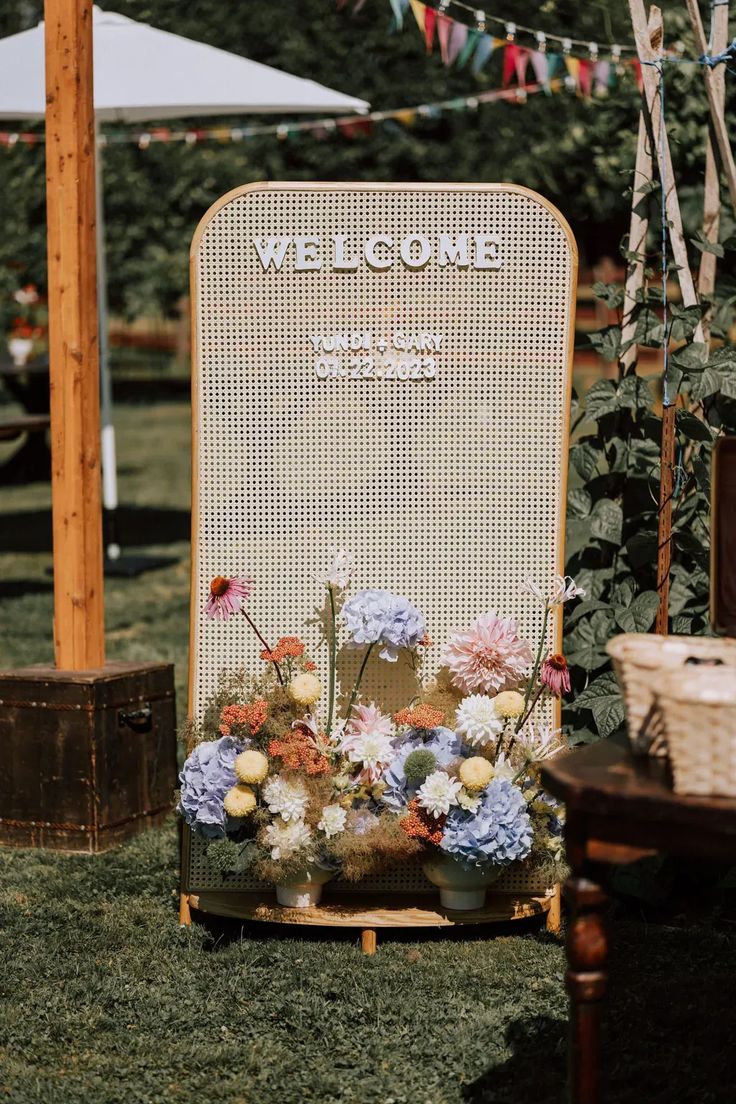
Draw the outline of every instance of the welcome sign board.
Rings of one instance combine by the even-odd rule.
[[[304,618],[325,599],[318,577],[337,547],[354,552],[360,587],[382,587],[403,594],[423,611],[436,642],[489,608],[518,619],[524,635],[540,635],[541,608],[519,589],[527,575],[546,583],[562,563],[576,249],[569,228],[554,207],[527,189],[506,185],[272,184],[247,185],[223,197],[206,215],[195,236],[192,252],[194,417],[194,483],[191,710],[200,715],[222,669],[258,664],[258,646],[244,624],[207,622],[202,611],[211,577],[246,573],[256,581],[251,607],[267,640],[289,632],[304,634]],[[378,662],[367,677],[363,696],[406,703],[408,668]],[[316,616],[306,634],[312,651],[319,647],[322,629]]]

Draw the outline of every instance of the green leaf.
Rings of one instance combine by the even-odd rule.
[[[614,325],[602,330],[591,333],[589,337],[591,343],[601,357],[607,361],[617,361],[620,349],[621,329],[618,325]]]
[[[706,364],[708,360],[709,349],[707,344],[702,342],[692,342],[675,351],[670,357],[670,361],[685,372],[700,371]]]
[[[604,601],[597,599],[588,599],[580,602],[573,610],[570,614],[565,616],[565,627],[570,627],[586,615],[599,610],[611,610],[610,604]]]
[[[593,420],[597,420],[605,415],[616,411],[617,407],[616,394],[616,388],[611,380],[598,380],[589,390],[585,399],[585,407],[587,416]]]
[[[634,339],[637,344],[653,347],[660,347],[663,341],[664,333],[664,328],[657,314],[649,308],[645,308],[641,312],[637,320]]]
[[[582,667],[586,672],[594,671],[608,663],[608,657],[605,651],[605,642],[610,634],[605,627],[596,626],[592,619],[587,621],[583,620],[577,625],[566,641],[566,651],[568,663],[572,666]]]
[[[620,543],[622,534],[623,518],[623,513],[620,505],[609,498],[602,498],[595,503],[591,515],[591,536],[596,539],[602,540],[615,544]]]
[[[678,410],[676,415],[677,427],[679,431],[689,438],[696,441],[702,441],[710,443],[712,439],[711,431],[707,424],[702,421],[689,411],[682,410]]]
[[[656,561],[657,551],[657,539],[656,530],[642,528],[631,536],[625,546],[633,566],[637,568],[652,564]]]
[[[617,402],[619,406],[634,410],[651,407],[652,397],[648,382],[643,378],[633,373],[623,379],[617,390]]]
[[[711,485],[710,471],[709,467],[700,456],[697,455],[692,458],[692,464],[693,472],[700,487],[704,494],[709,498]]]
[[[690,393],[693,399],[701,400],[713,394],[720,392],[722,385],[722,378],[719,372],[711,367],[706,367],[700,375],[694,378],[690,389]]]
[[[583,442],[572,447],[570,454],[570,460],[573,467],[586,482],[590,480],[595,472],[599,461],[600,455],[599,451],[587,442]]]
[[[724,246],[717,242],[712,242],[706,239],[702,231],[697,231],[695,238],[690,239],[691,242],[700,252],[712,254],[720,258],[724,257],[725,253]]]
[[[612,284],[607,284],[598,280],[592,286],[593,295],[605,302],[609,309],[615,309],[623,304],[624,296],[624,290],[620,285]]]
[[[621,695],[615,676],[610,672],[606,672],[598,677],[576,697],[575,704],[580,708],[590,709],[601,736],[605,737],[610,735],[623,723],[625,716],[624,704]]]
[[[617,623],[624,632],[646,632],[654,622],[659,606],[659,597],[655,591],[646,591],[639,594],[630,605],[616,610],[615,615]]]
[[[590,513],[592,505],[592,498],[588,491],[583,488],[577,488],[570,491],[568,495],[568,509],[571,516],[577,518],[586,518]]]

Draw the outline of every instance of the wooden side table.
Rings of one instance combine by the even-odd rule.
[[[711,797],[683,797],[672,792],[668,764],[658,759],[634,759],[627,744],[612,740],[604,740],[550,760],[541,771],[545,788],[567,804],[566,844],[571,873],[563,889],[569,910],[567,929],[567,989],[570,997],[569,1096],[572,1104],[596,1104],[599,1100],[598,1064],[601,1003],[606,992],[608,947],[604,916],[607,898],[595,869],[602,864],[627,863],[661,851],[705,859],[733,861],[736,857],[736,800]]]

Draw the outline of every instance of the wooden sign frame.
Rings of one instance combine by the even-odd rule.
[[[508,184],[399,184],[268,182],[236,188],[217,201],[200,222],[192,244],[192,417],[193,421],[192,578],[189,691],[190,715],[199,717],[207,696],[198,664],[204,631],[209,642],[221,633],[220,665],[257,662],[257,648],[234,622],[216,625],[202,620],[203,580],[214,574],[254,573],[262,595],[274,594],[272,623],[262,597],[252,607],[267,638],[301,630],[302,620],[311,612],[309,587],[300,596],[301,612],[291,611],[290,578],[280,593],[265,554],[255,567],[246,550],[258,551],[248,533],[228,534],[216,561],[203,550],[202,532],[216,533],[219,518],[210,498],[219,494],[222,507],[235,511],[263,501],[263,489],[256,478],[248,504],[221,456],[213,467],[202,468],[203,453],[214,457],[218,440],[212,426],[248,415],[247,431],[241,425],[235,447],[254,431],[253,410],[274,412],[267,445],[271,461],[288,468],[290,457],[282,444],[302,431],[295,419],[282,415],[296,386],[300,403],[324,419],[332,395],[344,426],[345,441],[377,426],[375,396],[382,387],[389,408],[377,447],[386,457],[406,425],[432,423],[432,403],[446,403],[454,418],[470,417],[463,428],[486,427],[488,450],[469,444],[478,470],[477,543],[482,545],[493,488],[498,483],[499,496],[492,504],[511,559],[503,584],[508,590],[488,597],[478,564],[468,566],[468,592],[451,616],[421,594],[422,562],[403,577],[389,568],[381,576],[373,550],[356,548],[337,521],[323,529],[311,519],[298,535],[303,544],[312,541],[326,558],[325,536],[356,551],[364,562],[358,585],[385,587],[403,593],[428,613],[434,640],[493,605],[504,615],[516,615],[522,605],[521,631],[533,637],[541,631],[541,608],[520,595],[522,572],[541,573],[541,562],[525,563],[510,534],[520,499],[524,501],[530,529],[549,551],[540,580],[545,585],[555,572],[564,574],[564,537],[577,259],[576,243],[565,219],[546,199],[526,188]],[[313,385],[305,375],[319,369],[319,328],[310,312],[312,300],[323,313],[328,343],[337,330],[371,331],[371,358],[378,340],[396,343],[397,328],[413,320],[416,331],[432,331],[427,303],[441,317],[450,350],[444,360],[437,355],[437,376],[446,371],[445,393],[432,377],[417,383],[374,378],[360,382],[336,375]],[[184,918],[188,913],[189,894],[202,906],[221,912],[224,886],[208,882],[203,898],[199,840],[186,834],[183,862]],[[282,280],[292,280],[300,260],[308,279],[286,298],[298,325],[281,329],[269,296]],[[429,471],[427,487],[438,471],[452,471],[456,452],[473,433],[440,443],[442,453],[435,458],[429,441],[420,442]],[[227,910],[274,920],[273,909],[263,914],[263,887],[254,886],[247,902],[241,886],[235,887]],[[455,248],[461,233],[469,234],[468,252],[447,275],[430,270],[449,258],[438,234],[446,229]],[[285,478],[274,493],[286,512],[295,508],[288,495],[298,494],[299,507],[309,514],[313,482],[303,491]],[[397,292],[403,275],[385,276],[389,254],[399,260],[416,276],[416,301]],[[384,701],[388,678],[396,678],[396,665],[377,664],[374,682],[367,681],[368,694]],[[339,266],[345,292],[344,303],[320,270],[308,267],[318,259]],[[500,472],[519,451],[518,484],[509,486],[484,463],[495,446],[494,462]],[[467,383],[480,388],[471,404],[453,394],[451,370],[469,372]],[[227,250],[220,270],[218,253],[234,226],[241,235],[245,224],[251,240],[243,238],[240,255]],[[508,300],[478,297],[486,276],[514,289]],[[344,240],[319,256],[311,238],[327,243],[328,211]],[[561,609],[549,620],[548,645],[558,651],[561,645]],[[416,875],[407,884],[384,878],[381,892],[415,892]],[[464,302],[472,335],[459,332],[455,304]],[[237,382],[241,363],[249,366],[251,391],[246,399]],[[272,386],[267,373],[284,363],[287,383]],[[277,548],[292,551],[288,529],[276,535]],[[517,435],[503,433],[508,411],[514,413]],[[243,247],[248,243],[250,274],[243,275]],[[518,876],[508,891],[529,895]],[[277,253],[285,236],[290,238],[279,269]],[[359,497],[365,490],[348,482],[342,489]],[[253,273],[261,272],[271,292],[263,292]],[[228,404],[217,406],[221,386],[228,389]],[[382,297],[372,290],[381,279],[389,292]],[[406,210],[405,238],[396,228]],[[552,389],[538,402],[530,401],[545,387]],[[433,237],[431,258],[422,239]],[[523,379],[517,358],[527,357]],[[456,481],[453,492],[460,496],[465,486]],[[476,334],[483,335],[483,348],[472,342]],[[381,472],[376,468],[374,484],[381,487]],[[230,449],[232,438],[223,439],[222,450]],[[436,557],[425,572],[436,570]],[[486,381],[495,372],[493,387]]]

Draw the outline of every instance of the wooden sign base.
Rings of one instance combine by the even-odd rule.
[[[551,896],[520,894],[488,893],[485,908],[466,912],[452,912],[441,907],[437,897],[429,894],[426,905],[422,905],[417,895],[353,893],[341,893],[330,900],[329,887],[325,890],[325,900],[318,906],[304,909],[284,908],[264,900],[261,893],[210,892],[197,894],[181,894],[180,921],[187,926],[191,921],[191,909],[223,917],[257,922],[360,929],[363,953],[374,954],[376,947],[376,928],[453,928],[474,925],[505,924],[510,922],[544,916],[546,929],[557,933],[560,926],[560,888],[556,886]]]
[[[101,852],[161,821],[171,811],[176,780],[174,669],[172,664],[109,663],[96,670],[73,672],[42,666],[0,672],[0,844],[91,853]]]

